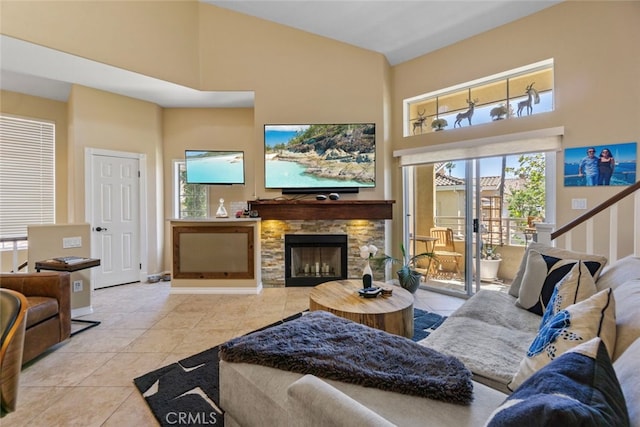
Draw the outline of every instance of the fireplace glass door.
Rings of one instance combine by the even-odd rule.
[[[285,235],[285,286],[314,286],[320,283],[334,280],[345,279],[347,272],[347,262],[346,258],[347,235],[294,235]]]

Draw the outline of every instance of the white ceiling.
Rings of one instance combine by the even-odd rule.
[[[471,0],[467,1],[449,0],[412,1],[404,0],[355,0],[347,1],[325,0],[198,0],[204,2],[306,31],[384,54],[392,66],[406,61],[531,14],[558,3],[563,0]],[[7,90],[64,101],[68,99],[71,84],[79,84],[155,103],[164,107],[253,107],[254,95],[252,91],[229,92],[204,92],[139,74],[5,36],[0,35],[0,88]]]

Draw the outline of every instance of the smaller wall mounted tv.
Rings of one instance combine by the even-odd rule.
[[[360,188],[375,188],[375,123],[343,123],[341,124],[265,124],[264,129],[265,153],[265,188],[281,189],[284,194],[335,192],[358,192]]]
[[[197,150],[185,150],[186,179],[187,183],[192,184],[226,185],[239,184],[245,184],[244,171],[244,151]]]

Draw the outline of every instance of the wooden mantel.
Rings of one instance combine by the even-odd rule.
[[[392,207],[396,200],[328,200],[267,200],[249,201],[250,209],[257,211],[260,218],[264,220],[326,220],[330,219],[345,220],[359,219],[368,220],[383,220],[392,219]]]

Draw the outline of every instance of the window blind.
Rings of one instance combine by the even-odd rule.
[[[55,222],[55,124],[46,122],[0,115],[0,238],[27,236],[27,226],[34,224],[51,224]]]

